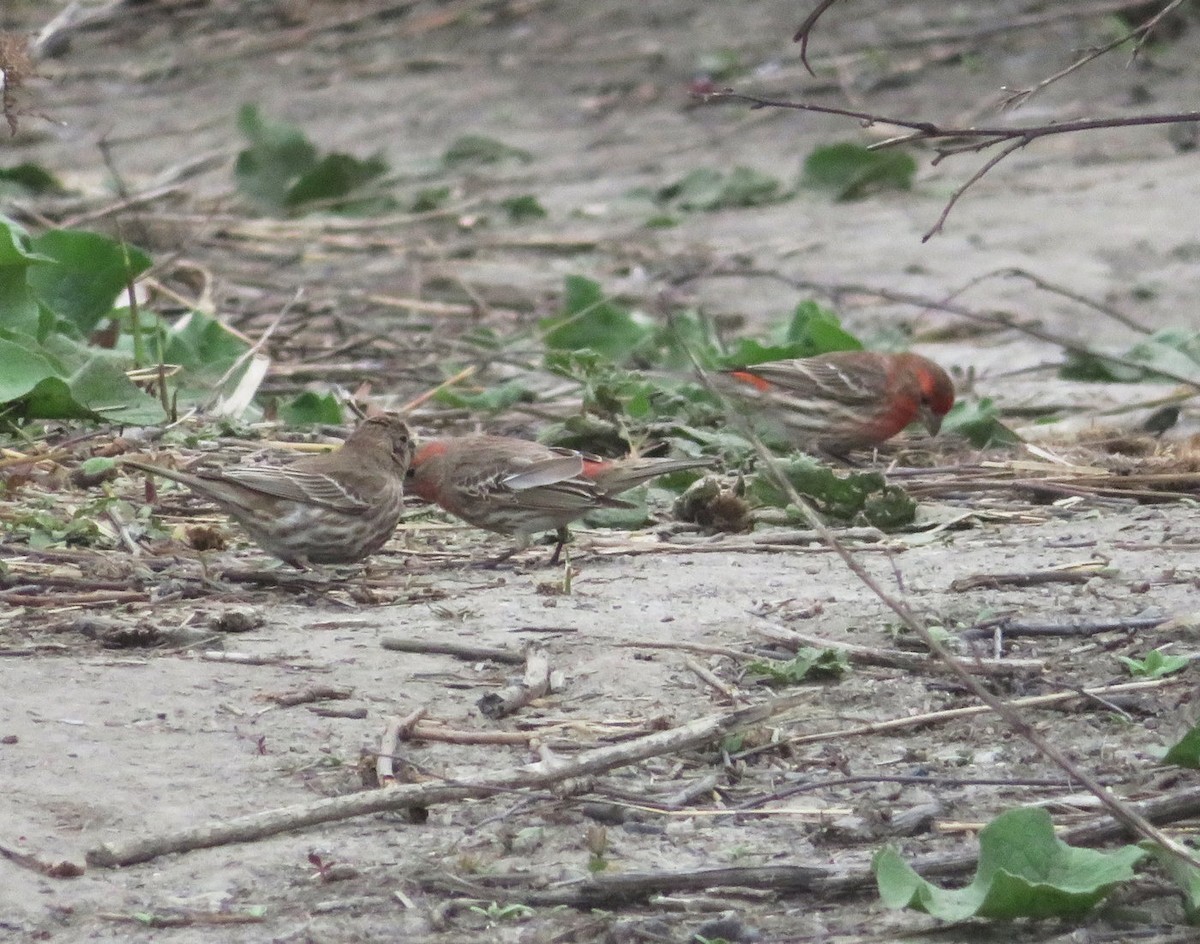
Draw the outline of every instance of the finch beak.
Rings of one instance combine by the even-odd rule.
[[[941,428],[943,418],[932,410],[928,404],[922,404],[919,409],[919,418],[931,436],[936,436]]]

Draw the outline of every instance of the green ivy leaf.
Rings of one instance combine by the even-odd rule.
[[[951,433],[965,438],[976,448],[983,448],[1016,445],[1021,439],[1000,421],[997,408],[991,398],[982,398],[976,401],[959,400],[945,417],[941,429],[942,434]]]
[[[452,189],[446,185],[419,190],[408,207],[412,213],[425,213],[440,209],[448,204],[452,195]]]
[[[251,145],[237,155],[234,171],[238,189],[251,198],[275,210],[287,208],[288,194],[294,183],[318,164],[317,150],[298,127],[288,123],[271,120],[263,117],[256,105],[246,104],[238,111],[237,128]]]
[[[1170,655],[1156,649],[1151,651],[1141,660],[1122,656],[1118,656],[1119,661],[1127,668],[1131,676],[1152,679],[1158,679],[1182,670],[1191,663],[1187,656]]]
[[[84,461],[81,466],[82,472],[89,477],[97,477],[104,473],[116,468],[116,463],[114,459],[106,457],[91,457]]]
[[[28,283],[35,297],[57,316],[69,322],[85,337],[110,313],[117,298],[130,282],[151,266],[151,259],[140,250],[100,234],[77,230],[51,230],[32,240],[29,246],[37,253],[50,258],[54,262],[30,266],[27,273]]]
[[[864,346],[860,340],[843,328],[836,313],[823,308],[814,301],[808,300],[798,304],[787,326],[784,339],[788,345],[800,345],[803,352],[797,356],[809,357],[833,352],[862,350]]]
[[[744,367],[776,360],[815,356],[838,351],[862,350],[864,346],[858,338],[843,328],[837,314],[808,299],[797,305],[789,319],[770,334],[769,340],[765,343],[755,339],[742,339],[730,353],[717,359],[721,367]]]
[[[1024,808],[1004,812],[980,832],[980,855],[975,878],[965,889],[945,890],[922,879],[890,845],[875,855],[872,864],[882,901],[889,908],[911,908],[951,922],[977,917],[1005,920],[1020,918],[1077,918],[1086,913],[1118,884],[1133,879],[1132,867],[1146,855],[1145,850],[1131,844],[1107,853],[1070,846],[1056,838],[1049,814],[1041,808]]]
[[[470,392],[457,388],[450,388],[439,391],[434,397],[437,402],[447,406],[491,413],[496,413],[506,409],[520,402],[533,402],[535,395],[521,380],[514,378],[493,387],[474,392]]]
[[[1200,769],[1200,723],[1192,728],[1174,745],[1167,752],[1163,759],[1165,763],[1190,769]]]
[[[322,395],[312,391],[305,391],[279,407],[279,418],[288,425],[296,426],[320,424],[341,425],[344,421],[343,409],[337,397],[331,393]]]
[[[24,162],[7,168],[0,168],[0,194],[25,196],[66,194],[66,189],[56,177],[39,164],[28,162]]]
[[[817,511],[828,517],[847,523],[862,523],[888,530],[906,526],[914,520],[917,504],[902,488],[888,484],[879,472],[853,473],[841,477],[827,466],[808,456],[795,456],[778,461],[777,466],[798,493],[809,500]],[[786,508],[789,503],[788,496],[776,483],[772,474],[763,469],[750,480],[747,495],[758,504]]]
[[[700,168],[692,171],[679,180],[660,189],[655,196],[659,202],[672,204],[686,211],[714,211],[724,209],[761,206],[781,201],[790,197],[778,179],[745,167],[736,167],[728,174],[709,168]]]
[[[882,190],[910,190],[917,163],[910,155],[894,149],[872,151],[856,143],[840,143],[815,148],[805,160],[803,171],[803,183],[807,186],[830,191],[836,200],[843,201],[857,200]]]
[[[1124,359],[1146,365],[1141,368],[1111,361],[1103,356],[1068,352],[1066,361],[1060,371],[1060,376],[1066,379],[1085,381],[1128,382],[1171,380],[1163,370],[1176,377],[1182,376],[1200,383],[1200,331],[1166,328],[1135,344],[1122,355]]]
[[[623,493],[618,500],[626,502],[629,507],[607,508],[598,509],[588,513],[584,518],[584,523],[591,527],[634,530],[648,524],[651,520],[647,498],[647,490],[645,486]]]
[[[305,204],[319,202],[327,209],[353,213],[384,212],[396,209],[399,204],[392,198],[382,195],[354,199],[354,194],[386,174],[390,167],[379,154],[364,160],[343,153],[331,153],[322,158],[311,168],[301,174],[298,180],[288,189],[284,198],[284,207],[290,210],[303,210]]]
[[[522,149],[510,146],[496,139],[481,135],[466,135],[455,140],[444,153],[442,159],[443,165],[448,168],[455,168],[467,165],[483,165],[499,163],[510,160],[522,163],[530,163],[533,159],[532,154]]]
[[[547,212],[534,195],[524,195],[506,199],[501,202],[501,206],[506,212],[510,220],[516,224],[547,217]]]
[[[539,326],[543,334],[543,341],[548,351],[592,351],[618,363],[628,359],[652,334],[650,327],[634,317],[631,312],[607,299],[598,283],[584,277],[575,275],[566,277],[562,315],[541,320]]]
[[[840,678],[849,668],[848,657],[844,651],[833,648],[818,649],[811,647],[801,647],[791,660],[759,660],[747,664],[747,672],[765,678],[772,686],[787,686],[809,681]]]
[[[163,356],[165,362],[180,365],[196,375],[216,379],[225,373],[248,349],[248,345],[214,318],[199,311],[192,311],[166,334]]]

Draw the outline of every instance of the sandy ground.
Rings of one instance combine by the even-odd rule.
[[[773,279],[703,276],[727,266],[831,285],[850,283],[944,298],[984,274],[1015,266],[1122,309],[1147,327],[1195,326],[1200,175],[1160,128],[1050,138],[1012,156],[970,190],[934,239],[920,240],[979,157],[921,163],[914,191],[838,205],[811,191],[774,207],[682,216],[674,229],[648,230],[631,188],[661,185],[696,167],[744,165],[790,177],[811,147],[860,133],[844,118],[694,105],[686,86],[706,56],[729,49],[745,68],[738,88],[923,118],[979,123],[1000,87],[1034,83],[1064,65],[1099,27],[1062,24],[963,45],[964,56],[937,63],[939,44],[898,51],[886,45],[917,30],[958,25],[931,2],[835,8],[813,42],[816,57],[837,55],[839,83],[806,79],[789,38],[800,12],[794,3],[561,3],[394,5],[400,14],[329,31],[320,25],[360,5],[264,5],[234,18],[204,4],[179,4],[77,36],[30,87],[38,105],[61,125],[25,120],[4,161],[36,160],[93,192],[109,181],[96,141],[105,136],[127,185],[137,189],[188,160],[213,152],[220,165],[187,182],[186,196],[141,218],[155,254],[179,252],[212,271],[222,311],[274,310],[301,285],[310,304],[366,313],[414,346],[413,363],[376,387],[400,402],[434,383],[428,320],[362,301],[363,293],[461,300],[468,289],[507,311],[541,312],[569,273],[584,273],[651,308],[664,289],[759,325],[807,298]],[[359,790],[361,752],[375,750],[389,719],[420,709],[454,729],[530,733],[531,746],[404,743],[402,755],[421,779],[501,772],[536,759],[538,743],[560,754],[728,708],[728,700],[684,664],[689,655],[750,701],[763,696],[740,659],[636,644],[692,643],[755,651],[768,624],[868,646],[894,648],[896,618],[823,547],[661,542],[655,534],[582,533],[569,589],[533,555],[501,571],[471,567],[479,537],[415,516],[363,583],[305,589],[234,585],[195,597],[196,562],[186,559],[157,602],[0,610],[0,844],[44,861],[78,863],[96,845]],[[1065,824],[1088,815],[1095,805],[998,721],[985,715],[892,734],[837,736],[864,723],[973,703],[961,688],[934,673],[859,666],[842,682],[806,687],[803,706],[751,731],[743,747],[796,733],[832,732],[828,740],[739,759],[734,744],[658,759],[599,778],[594,793],[637,807],[714,773],[718,782],[688,812],[599,811],[581,798],[507,795],[433,807],[422,824],[388,813],[64,879],[0,861],[0,929],[17,941],[688,941],[693,933],[750,941],[868,941],[935,927],[923,916],[885,912],[872,894],[837,900],[724,889],[666,895],[609,913],[549,907],[509,916],[486,906],[521,900],[498,885],[489,899],[432,888],[439,876],[543,886],[585,875],[598,846],[608,872],[771,864],[859,867],[889,838],[913,855],[971,847],[970,828],[1017,804],[1046,801]],[[1007,657],[1044,659],[1044,673],[996,683],[1013,697],[1128,680],[1115,655],[1194,651],[1200,527],[1193,505],[1093,498],[1047,503],[965,493],[923,507],[928,520],[962,519],[956,527],[904,535],[861,551],[870,572],[930,621],[952,630],[1000,615],[1035,623],[1173,615],[1160,629],[1011,642]],[[401,224],[350,247],[318,242],[289,252],[230,235],[229,162],[239,146],[232,113],[245,100],[299,124],[323,146],[362,155],[381,149],[400,172],[423,175],[460,134],[489,134],[536,155],[532,164],[486,169],[460,179],[463,199],[534,193],[551,214],[527,232]],[[963,334],[960,319],[853,293],[839,307],[854,331],[910,333],[972,392],[1010,407],[1074,407],[1074,427],[1131,423],[1137,412],[1106,421],[1105,409],[1145,401],[1170,387],[1067,384],[1055,378],[1061,348],[1011,331]],[[1185,680],[1031,717],[1080,763],[1134,799],[1171,786],[1155,757],[1195,720],[1194,686]],[[1136,67],[1110,56],[1003,120],[1049,121],[1096,113],[1186,110],[1192,101],[1200,30],[1195,27]],[[520,668],[383,650],[383,637],[547,648],[560,690],[509,719],[488,721],[475,704]],[[1124,348],[1135,336],[1114,321],[1018,279],[989,278],[958,297],[980,311],[999,307],[1069,339]],[[79,632],[82,615],[174,632],[248,605],[263,623],[210,644],[262,664],[204,660],[193,645],[112,648]],[[1166,941],[1184,932],[1170,896],[1135,895],[1075,927],[1005,928],[1006,939],[1125,940],[1126,920]],[[1084,583],[954,590],[955,578],[1074,565],[1104,566]],[[356,717],[329,717],[270,698],[320,685],[343,690]],[[819,785],[759,816],[712,813],[810,779]],[[895,814],[931,803],[934,823],[909,837],[889,828]],[[37,26],[45,13],[27,2],[0,16],[7,28]],[[1187,413],[1165,448],[1182,450],[1197,417]],[[530,237],[587,242],[576,250],[530,248]],[[848,777],[928,778],[928,782],[846,783]],[[1043,436],[1069,453],[1067,423]],[[881,80],[910,60],[922,65],[906,77]],[[2,551],[11,567],[23,550],[7,542]],[[461,15],[443,26],[425,18],[448,11]]]

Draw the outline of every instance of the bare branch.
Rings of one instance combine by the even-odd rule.
[[[807,58],[808,45],[811,32],[820,18],[837,0],[820,0],[817,6],[805,19],[798,28],[792,40],[800,43],[800,57],[802,63],[810,74],[816,76]]]
[[[940,232],[946,219],[954,206],[966,191],[1006,157],[1012,153],[1028,144],[1030,139],[1022,138],[1015,141],[998,153],[994,155],[951,195],[934,224],[922,237],[922,243],[926,242],[934,235]]]
[[[953,142],[938,147],[935,164],[946,157],[965,152],[979,152],[998,145],[1008,145],[997,155],[992,157],[953,194],[935,224],[922,238],[923,243],[941,230],[949,212],[967,190],[1006,157],[1037,139],[1054,135],[1111,128],[1200,122],[1200,111],[1107,118],[1082,119],[1037,125],[1002,127],[944,127],[933,122],[902,119],[852,109],[760,97],[725,89],[700,96],[707,100],[725,100],[747,102],[754,108],[780,108],[836,115],[857,119],[866,126],[882,123],[908,129],[911,133],[896,136],[871,146],[876,149],[919,140]]]
[[[1103,46],[1090,50],[1070,65],[1027,89],[1009,90],[1010,94],[1002,103],[1002,108],[1011,108],[1021,106],[1043,89],[1076,71],[1083,66],[1131,40],[1135,41],[1133,56],[1135,57],[1160,21],[1181,4],[1184,0],[1172,0],[1162,10],[1133,30]]]

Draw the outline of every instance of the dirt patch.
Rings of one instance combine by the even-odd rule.
[[[1118,461],[1072,439],[1078,427],[1134,428],[1162,387],[1068,384],[1056,378],[1061,348],[1011,330],[967,331],[961,319],[846,285],[943,298],[985,273],[1017,266],[1126,311],[1148,328],[1192,323],[1199,176],[1162,130],[1129,129],[1053,139],[1012,156],[969,191],[936,239],[919,242],[951,193],[979,165],[976,157],[921,163],[915,190],[841,205],[809,191],[774,207],[684,215],[669,229],[646,228],[647,207],[627,195],[699,168],[745,165],[791,178],[812,146],[858,135],[843,119],[694,104],[687,83],[715,52],[742,63],[739,88],[869,105],[882,113],[973,121],[1001,87],[1034,83],[1059,68],[1099,27],[1070,20],[993,39],[903,46],[898,38],[934,28],[967,33],[1018,8],[995,4],[964,26],[933,2],[834,8],[814,39],[814,56],[835,56],[839,81],[806,79],[790,40],[796,4],[534,2],[503,4],[344,4],[143,3],[74,37],[23,89],[59,125],[25,117],[5,159],[40,161],[88,196],[15,211],[76,218],[106,204],[111,175],[96,146],[103,137],[129,193],[166,181],[176,188],[143,206],[86,217],[209,275],[217,310],[253,337],[303,288],[296,315],[274,338],[269,389],[284,394],[329,377],[403,402],[440,381],[448,343],[483,327],[509,332],[553,311],[565,275],[583,273],[653,313],[664,295],[758,328],[810,296],[760,272],[826,287],[851,328],[870,337],[903,335],[956,372],[961,386],[1012,411],[1061,406],[1075,421],[1050,427],[1045,444],[1080,465]],[[365,577],[327,588],[288,580],[206,586],[194,555],[133,564],[125,551],[36,556],[6,537],[0,549],[9,571],[43,588],[56,571],[94,581],[89,601],[14,606],[1,614],[0,843],[47,862],[75,861],[98,844],[356,791],[388,720],[415,711],[453,730],[528,733],[526,745],[401,742],[404,777],[461,779],[579,751],[729,708],[728,697],[686,664],[691,658],[743,701],[761,701],[763,687],[744,672],[771,626],[892,651],[897,620],[821,545],[584,531],[573,554],[570,587],[531,557],[498,572],[472,566],[486,539],[416,512]],[[933,925],[919,916],[884,911],[872,892],[838,899],[729,888],[665,892],[611,911],[536,906],[528,913],[503,908],[603,865],[605,874],[759,864],[862,868],[885,840],[914,855],[973,848],[973,829],[1013,805],[1045,802],[1063,825],[1096,815],[1096,804],[988,714],[871,735],[870,723],[974,703],[942,673],[858,664],[843,681],[808,687],[805,705],[722,745],[657,759],[601,777],[578,794],[505,795],[432,807],[423,823],[387,813],[63,880],[4,862],[0,926],[20,940],[495,941],[785,940],[883,939]],[[995,690],[1015,698],[1127,682],[1116,655],[1193,651],[1200,529],[1192,507],[1095,491],[1053,496],[1008,488],[935,490],[921,514],[946,526],[861,546],[869,571],[932,622],[953,630],[998,620],[1048,624],[1110,620],[1128,627],[1086,636],[1009,638],[1004,657],[1043,660],[1043,672],[996,677]],[[236,106],[247,101],[298,124],[325,147],[363,155],[382,149],[410,191],[428,184],[447,145],[466,133],[495,136],[535,159],[456,176],[453,213],[347,226],[258,220],[232,196]],[[1171,683],[1030,710],[1031,720],[1124,797],[1154,797],[1176,782],[1155,758],[1195,720],[1194,685]],[[1039,96],[1013,120],[1053,120],[1101,112],[1185,109],[1192,100],[1200,30],[1193,28],[1127,70],[1111,57]],[[475,704],[521,668],[381,648],[390,636],[509,647],[545,645],[560,689],[509,719],[484,720]],[[987,278],[958,298],[1093,345],[1127,346],[1136,337],[1115,321],[1017,278]],[[1170,938],[1181,920],[1172,898],[1140,890],[1089,921],[1085,934],[1116,941],[1130,901],[1150,915],[1137,929]],[[954,588],[957,578],[1089,566],[1086,581]],[[532,225],[476,219],[481,203],[532,192],[550,214]],[[1197,416],[1189,411],[1156,451],[1177,470]],[[211,627],[211,618],[248,605],[263,621],[236,635]],[[349,697],[283,707],[272,697],[319,685]],[[461,412],[428,410],[417,417],[426,430],[475,421]],[[44,12],[20,3],[0,21],[10,29],[38,24]],[[662,801],[709,776],[716,781],[679,809]],[[754,751],[771,740],[825,732],[829,739]],[[264,558],[248,550],[220,558],[260,572]],[[976,466],[988,457],[951,447],[945,462]],[[516,412],[492,425],[500,431],[537,426]],[[518,369],[498,357],[483,376],[494,382]],[[185,925],[169,931],[133,930],[154,920]],[[1002,932],[1046,940],[1058,928]]]

